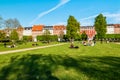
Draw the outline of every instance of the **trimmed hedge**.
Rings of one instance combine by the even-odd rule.
[[[32,36],[23,36],[23,40],[26,41],[32,41]]]
[[[57,41],[58,40],[58,36],[56,35],[49,35],[50,39],[50,41]],[[43,35],[39,36],[37,36],[37,40],[40,41],[45,41],[45,36]]]
[[[110,39],[108,38],[113,39],[120,39],[120,34],[106,34],[105,37],[106,39]]]

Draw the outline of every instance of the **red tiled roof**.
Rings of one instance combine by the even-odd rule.
[[[114,24],[115,29],[116,28],[120,28],[120,24]]]
[[[52,29],[57,30],[65,30],[67,28],[63,25],[56,25],[52,27],[54,28]]]
[[[35,25],[32,27],[32,31],[42,31],[44,26],[45,25]]]

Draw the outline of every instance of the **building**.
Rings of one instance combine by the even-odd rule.
[[[32,27],[24,27],[23,34],[25,36],[32,36]]]
[[[49,30],[51,35],[56,35],[60,37],[62,35],[66,34],[66,26],[62,25],[47,26],[41,25],[34,25],[31,27],[25,27],[22,31],[22,28],[18,30],[20,31],[18,32],[21,38],[22,35],[25,36],[32,36],[34,41],[37,41],[37,38],[35,38],[39,35],[43,35],[43,34],[45,30]],[[80,34],[81,34],[85,31],[88,37],[88,39],[91,39],[91,41],[96,34],[97,34],[95,30],[95,27],[93,26],[81,26],[80,29]],[[105,34],[120,34],[120,24],[108,24],[107,27],[107,33]],[[6,30],[9,35],[10,31],[9,29],[9,31]],[[23,31],[23,34],[22,33]]]
[[[44,26],[43,31],[44,33],[45,30],[49,30],[51,35],[55,35],[53,33],[53,26]]]
[[[86,35],[87,33],[88,39],[92,40],[93,38],[96,34],[95,28],[92,26],[81,26],[80,29],[80,34],[82,34],[85,30]]]
[[[37,39],[38,34],[39,35],[43,35],[43,31],[44,25],[33,25],[32,29],[32,33],[33,41],[35,41],[36,43]]]
[[[113,24],[108,24],[107,26],[107,30],[106,34],[114,34],[115,31],[114,26]]]
[[[22,40],[23,36],[23,32],[24,28],[20,26],[20,28],[19,26],[16,30],[18,34],[19,38],[19,40]]]
[[[114,34],[120,34],[120,24],[114,24]]]
[[[56,25],[54,26],[53,27],[53,34],[56,35],[60,36],[60,34],[66,34],[66,26],[62,25]]]
[[[120,24],[108,24],[107,27],[107,33],[105,34],[120,34]]]

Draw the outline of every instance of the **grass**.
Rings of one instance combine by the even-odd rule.
[[[119,80],[120,78],[120,45],[112,43],[108,44],[100,44],[98,43],[94,46],[93,47],[89,46],[83,46],[83,45],[79,43],[76,43],[74,44],[79,46],[79,49],[70,49],[69,46],[71,44],[66,44],[62,46],[53,47],[36,50],[24,52],[14,53],[12,54],[0,55],[0,80]]]
[[[35,42],[28,42],[25,44],[26,43],[18,45],[17,43],[16,47],[12,48],[5,47],[7,48],[4,47],[4,43],[0,43],[0,51],[5,51],[14,50],[27,48],[35,47],[35,46],[33,46],[31,45]],[[38,46],[36,46],[36,47],[41,46],[49,45],[53,44],[57,44],[59,42],[52,42],[48,44],[45,44],[41,42],[37,42]]]

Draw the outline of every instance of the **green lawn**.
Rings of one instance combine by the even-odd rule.
[[[10,54],[0,55],[0,80],[120,80],[120,45],[112,43],[108,44],[100,44],[98,43],[94,46],[93,47],[89,46],[84,46],[81,44],[77,42],[78,43],[74,44],[79,46],[79,49],[70,49],[69,46],[71,44],[66,44],[62,46],[53,47],[36,50],[24,52]]]
[[[0,43],[0,51],[4,51],[13,50],[21,49],[34,47],[42,46],[54,44],[57,44],[59,42],[52,42],[48,44],[46,44],[41,42],[37,42],[38,46],[33,46],[31,45],[35,43],[33,42],[27,42],[25,45],[25,43],[20,45],[16,44],[16,47],[12,48],[8,48],[8,47],[5,48],[3,43]],[[8,46],[8,45],[7,44],[7,46]]]

